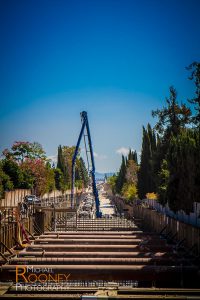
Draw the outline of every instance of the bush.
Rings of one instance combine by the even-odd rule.
[[[124,196],[127,200],[132,201],[135,199],[136,199],[137,195],[137,189],[135,185],[134,184],[130,184],[126,183],[123,185],[122,192],[123,198]]]

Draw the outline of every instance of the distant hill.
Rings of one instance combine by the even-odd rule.
[[[113,172],[103,173],[96,172],[95,174],[96,180],[103,180],[105,177],[105,175],[108,177],[112,176],[116,173]]]

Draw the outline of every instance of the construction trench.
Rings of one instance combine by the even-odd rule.
[[[37,221],[39,233],[32,235],[27,233],[29,242],[24,241],[25,245],[19,245],[10,251],[5,251],[1,260],[0,285],[1,299],[15,297],[20,299],[36,297],[40,299],[49,298],[98,299],[115,299],[119,298],[150,299],[164,298],[169,299],[185,299],[190,296],[194,299],[200,299],[200,289],[199,262],[198,257],[183,252],[182,248],[168,242],[164,235],[142,230],[140,225],[142,220],[134,219],[127,219],[123,217],[86,219],[77,217],[76,209],[41,207],[36,209],[35,217]],[[45,230],[46,217],[52,221],[50,230]]]

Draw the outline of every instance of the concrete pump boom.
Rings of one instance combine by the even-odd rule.
[[[99,218],[101,217],[101,213],[99,209],[99,200],[98,191],[96,186],[95,173],[95,169],[94,156],[93,151],[91,138],[88,120],[87,114],[88,113],[84,111],[80,113],[82,122],[82,126],[81,129],[77,143],[74,154],[72,160],[72,176],[71,195],[71,207],[73,206],[74,198],[75,175],[75,166],[76,160],[78,153],[80,145],[81,140],[84,134],[84,130],[86,130],[86,135],[85,135],[88,139],[89,150],[92,168],[91,171],[92,184],[93,194],[95,198],[96,210],[96,217]]]

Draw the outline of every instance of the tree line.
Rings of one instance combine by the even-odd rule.
[[[137,185],[138,177],[137,179],[138,167],[138,163],[137,152],[130,149],[129,152],[128,156],[126,158],[123,154],[122,156],[122,160],[121,165],[119,171],[117,175],[116,174],[108,178],[108,182],[110,185],[114,194],[121,194],[127,201],[131,201],[135,199],[137,195]]]
[[[152,111],[152,116],[157,119],[154,128],[149,124],[143,128],[142,147],[141,152],[140,163],[137,168],[137,178],[135,181],[136,192],[132,199],[137,198],[144,199],[148,193],[154,194],[158,201],[164,205],[168,204],[173,211],[183,210],[187,213],[192,212],[194,202],[200,202],[200,63],[194,61],[187,69],[190,73],[189,79],[194,83],[195,91],[193,98],[181,103],[178,101],[176,89],[172,86],[169,90],[169,96],[166,100],[164,107]],[[128,182],[126,175],[128,168],[128,162],[127,158],[122,157],[122,161],[120,169],[117,175],[110,179],[113,191],[124,196],[124,192],[123,188],[127,186]]]
[[[61,146],[58,147],[57,162],[57,166],[49,161],[41,144],[34,142],[17,141],[12,145],[11,149],[5,149],[2,153],[3,158],[0,161],[0,198],[4,197],[4,192],[19,188],[24,189],[32,189],[35,194],[39,196],[56,189],[64,192],[65,190],[70,189],[71,181],[71,162],[75,147]],[[88,174],[85,164],[79,153],[76,165],[75,184],[77,188],[87,187],[89,181]]]

